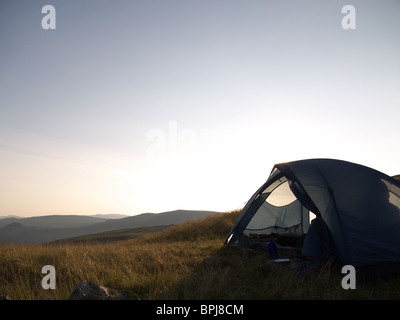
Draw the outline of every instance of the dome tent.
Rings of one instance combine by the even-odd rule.
[[[290,247],[297,248],[305,258],[324,259],[335,258],[341,265],[353,265],[356,269],[359,277],[359,270],[364,278],[391,271],[400,271],[400,182],[376,170],[357,164],[340,160],[326,159],[309,159],[275,165],[267,181],[255,192],[239,215],[226,240],[226,244],[255,248],[266,247],[267,240],[272,238],[278,243],[278,251]],[[313,214],[315,218],[310,225],[310,218]]]

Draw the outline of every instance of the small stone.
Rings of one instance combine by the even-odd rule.
[[[84,281],[79,282],[77,286],[75,287],[68,300],[127,300],[127,295],[120,291],[102,286],[92,282],[86,280],[82,280]]]

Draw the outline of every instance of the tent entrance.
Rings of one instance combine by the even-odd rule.
[[[308,209],[300,202],[292,190],[293,183],[284,176],[281,176],[269,185],[260,193],[258,201],[259,206],[252,218],[244,229],[243,234],[247,239],[258,241],[267,241],[273,238],[278,245],[301,248],[304,237],[308,230],[310,213]]]

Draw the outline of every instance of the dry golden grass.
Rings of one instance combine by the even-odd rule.
[[[237,216],[238,211],[210,217],[206,219],[175,226],[157,233],[147,234],[139,238],[117,242],[97,244],[90,243],[72,244],[23,245],[0,245],[0,295],[7,295],[13,299],[39,300],[44,299],[67,299],[77,283],[84,279],[127,292],[130,299],[367,299],[400,299],[400,277],[394,277],[389,280],[374,280],[354,290],[343,290],[341,286],[341,275],[326,266],[320,270],[302,278],[296,277],[292,272],[289,265],[271,264],[265,256],[240,251],[234,248],[222,248],[224,240]],[[43,265],[53,265],[56,270],[56,290],[44,290],[40,284],[44,276],[41,272]],[[204,258],[214,257],[205,262]]]
[[[173,285],[189,274],[194,266],[220,249],[223,242],[221,234],[225,234],[235,216],[234,214],[220,216],[172,227],[162,232],[145,235],[138,239],[102,244],[89,243],[72,244],[64,243],[36,245],[12,245],[6,244],[0,245],[0,295],[7,295],[13,299],[67,299],[77,283],[84,279],[107,286],[127,291],[132,299],[157,299]],[[44,290],[40,284],[45,275],[40,273],[43,265],[51,265],[55,267],[56,273],[56,290]],[[218,235],[212,234],[212,230],[221,228]]]

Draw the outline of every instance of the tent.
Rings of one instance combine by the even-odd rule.
[[[389,176],[368,167],[346,161],[329,159],[311,159],[277,164],[273,168],[268,179],[253,195],[242,210],[224,243],[254,249],[267,247],[267,241],[274,239],[279,252],[286,249],[296,250],[305,258],[322,261],[328,259],[334,259],[343,265],[351,265],[356,268],[358,277],[360,271],[364,278],[393,271],[400,271],[400,182]]]

